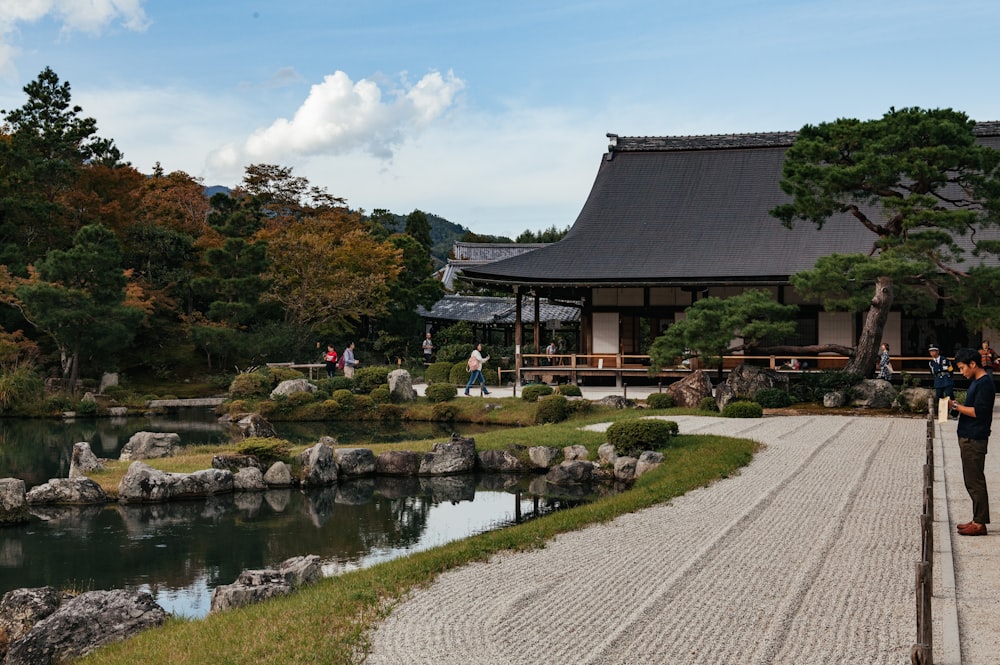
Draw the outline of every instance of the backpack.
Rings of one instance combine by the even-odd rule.
[[[345,355],[343,354],[341,355],[340,355],[335,366],[339,369],[344,369],[345,365]]]

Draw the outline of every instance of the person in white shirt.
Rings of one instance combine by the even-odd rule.
[[[481,353],[482,349],[482,343],[477,343],[468,361],[467,367],[470,372],[470,376],[466,386],[464,394],[469,397],[472,385],[478,382],[481,386],[483,396],[490,394],[486,387],[486,382],[482,372],[482,367],[485,362],[489,360],[490,356],[483,357]]]

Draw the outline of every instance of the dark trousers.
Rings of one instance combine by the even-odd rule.
[[[984,470],[988,441],[958,437],[962,461],[964,482],[973,504],[973,521],[979,524],[990,524],[989,502]]]

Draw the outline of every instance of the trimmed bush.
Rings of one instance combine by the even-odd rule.
[[[295,379],[306,378],[302,372],[288,367],[269,367],[265,370],[270,379],[272,387],[276,386],[283,381]]]
[[[763,389],[757,392],[753,400],[759,404],[764,408],[780,408],[789,406],[792,402],[792,398],[790,394],[783,390],[775,388]]]
[[[337,418],[341,410],[340,404],[332,399],[326,399],[322,401],[317,401],[303,406],[295,410],[294,415],[297,420],[322,421],[331,420]]]
[[[379,405],[386,404],[391,402],[391,394],[388,386],[379,386],[370,392],[369,395],[374,403]]]
[[[567,400],[567,406],[568,416],[577,415],[582,415],[590,412],[593,408],[593,403],[586,399],[582,399],[578,400]]]
[[[699,401],[698,406],[698,410],[705,411],[717,414],[719,412],[716,400],[710,396],[706,396]]]
[[[446,402],[455,398],[458,393],[458,387],[449,382],[445,383],[436,383],[428,385],[425,390],[425,395],[430,402],[437,403]]]
[[[456,413],[455,409],[452,405],[441,402],[433,405],[431,412],[432,420],[439,422],[453,422],[456,417]]]
[[[270,378],[259,372],[247,372],[236,375],[231,383],[229,387],[229,394],[231,398],[236,399],[259,398],[267,396],[272,388]]]
[[[448,381],[456,385],[463,386],[468,382],[470,374],[467,370],[467,360],[462,360],[462,361],[454,363],[449,370]]]
[[[567,398],[560,394],[552,394],[538,398],[535,414],[535,423],[538,424],[563,422],[568,417]]]
[[[566,396],[581,397],[582,393],[581,389],[576,385],[567,383],[559,386],[556,388],[556,392]]]
[[[531,402],[537,401],[541,397],[547,396],[553,394],[553,388],[544,384],[532,384],[522,388],[522,399]]]
[[[265,469],[276,461],[287,461],[291,450],[291,443],[285,440],[277,438],[250,437],[242,441],[236,448],[237,454],[255,456]]]
[[[676,422],[656,419],[641,419],[639,420],[619,421],[612,424],[607,431],[608,442],[614,446],[618,455],[636,457],[646,450],[658,450],[666,447],[669,443],[671,438],[678,433],[679,429]]]
[[[288,403],[293,407],[305,405],[315,401],[315,397],[313,393],[306,391],[300,391],[287,396]]]
[[[354,389],[359,393],[368,394],[373,390],[384,384],[388,384],[388,374],[396,367],[376,366],[370,367],[362,367],[357,369],[353,378],[354,382]]]
[[[728,403],[723,409],[721,416],[729,418],[761,418],[763,415],[763,409],[759,403],[747,401],[736,401]]]
[[[425,379],[428,384],[443,383],[447,383],[451,381],[449,375],[453,365],[449,362],[436,362],[427,367],[425,374]]]
[[[83,399],[78,402],[75,408],[76,415],[89,416],[97,415],[98,410],[98,406],[95,400],[89,399]]]
[[[646,399],[647,407],[655,409],[662,409],[673,408],[675,405],[675,401],[673,395],[666,393],[652,393]]]
[[[400,405],[389,403],[377,403],[375,406],[375,417],[379,420],[385,422],[392,422],[401,421],[403,414],[403,409]]]

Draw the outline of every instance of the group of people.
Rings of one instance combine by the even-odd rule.
[[[327,377],[332,378],[335,374],[338,368],[343,370],[345,376],[349,378],[353,378],[356,368],[360,363],[355,357],[355,343],[351,341],[343,351],[343,354],[339,356],[335,348],[332,344],[327,344],[327,348],[323,355],[323,359],[326,366]]]

